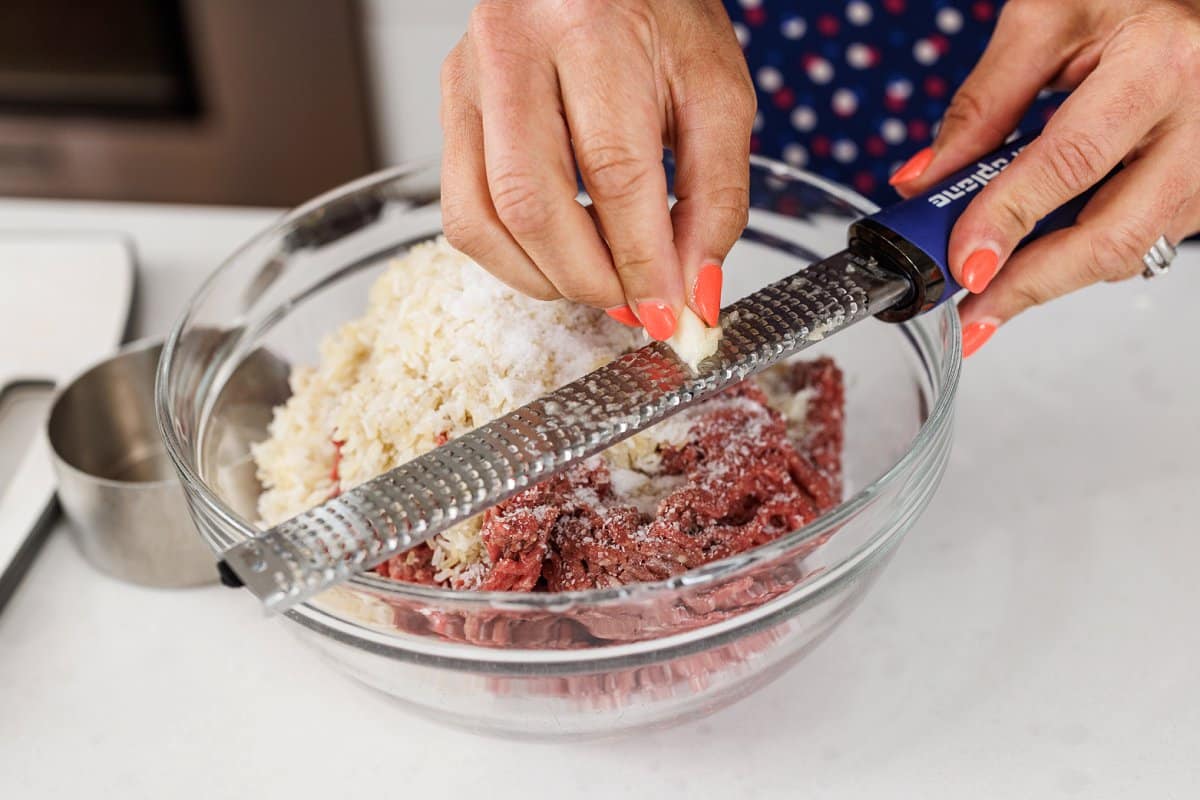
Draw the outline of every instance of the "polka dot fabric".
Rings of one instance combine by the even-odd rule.
[[[751,149],[848,185],[882,205],[897,200],[886,180],[909,156],[929,145],[951,97],[982,54],[1002,3],[983,0],[725,0],[758,92],[759,112],[755,122]],[[1040,96],[1021,126],[1026,130],[1040,127],[1054,110],[1059,98]]]

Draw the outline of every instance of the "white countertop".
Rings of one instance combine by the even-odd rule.
[[[480,791],[487,797],[973,798],[978,797],[1192,798],[1200,788],[1200,364],[1195,312],[1200,300],[1200,248],[1188,246],[1169,277],[1092,289],[1017,320],[967,365],[961,388],[954,455],[938,495],[863,605],[814,653],[770,687],[707,720],[655,734],[584,745],[519,744],[471,736],[409,716],[321,663],[279,623],[263,619],[250,595],[218,588],[169,592],[133,588],[89,568],[59,529],[0,616],[0,798],[115,797],[127,798],[342,797],[356,789],[418,799]],[[267,211],[0,201],[0,229],[124,230],[138,243],[141,283],[134,333],[164,333],[195,285],[229,251],[276,216]]]

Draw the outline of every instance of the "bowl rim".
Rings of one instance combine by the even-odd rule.
[[[687,589],[696,589],[777,558],[815,538],[837,529],[862,509],[912,464],[927,459],[941,432],[950,424],[961,372],[962,354],[961,326],[951,303],[927,313],[945,320],[948,340],[937,376],[938,396],[907,450],[879,476],[816,520],[768,543],[663,580],[601,589],[549,592],[468,591],[404,583],[360,572],[340,585],[403,601],[417,601],[436,608],[488,607],[508,611],[556,611],[582,605],[597,607],[650,599]],[[168,393],[174,357],[183,333],[197,305],[205,299],[225,272],[238,266],[244,255],[273,240],[280,239],[296,222],[335,201],[365,190],[372,190],[436,166],[436,159],[411,161],[371,173],[330,190],[294,208],[233,251],[199,286],[166,337],[156,372],[155,403],[159,427],[167,451],[189,493],[196,495],[207,510],[244,538],[252,538],[263,531],[237,513],[212,491],[183,453],[183,445],[174,430]],[[802,169],[762,156],[750,155],[749,165],[778,177],[812,186],[866,216],[879,210],[876,205],[852,189]],[[798,582],[793,598],[796,602],[863,565],[861,556],[877,548],[882,537],[895,535],[897,526],[887,525],[818,576]],[[363,624],[319,604],[320,595],[293,607],[287,615],[335,617],[356,627]]]

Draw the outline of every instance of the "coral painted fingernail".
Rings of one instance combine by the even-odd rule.
[[[918,178],[928,167],[932,161],[934,156],[933,150],[927,147],[913,156],[891,176],[888,182],[892,187]]]
[[[968,358],[978,351],[992,336],[999,327],[995,324],[984,320],[967,325],[963,331],[963,357]]]
[[[962,274],[964,288],[974,294],[978,294],[985,290],[997,273],[999,266],[999,256],[993,250],[984,248],[976,250],[969,255],[963,265]]]
[[[670,306],[659,301],[644,301],[639,303],[637,308],[638,314],[648,334],[657,341],[664,341],[670,338],[675,331],[677,322],[675,313]]]
[[[606,310],[606,314],[615,320],[627,326],[636,328],[641,327],[641,322],[638,320],[633,311],[629,306],[616,306]]]
[[[716,327],[719,321],[723,275],[720,265],[713,263],[704,265],[698,274],[694,283],[693,296],[695,305],[700,312],[702,319],[711,327]]]

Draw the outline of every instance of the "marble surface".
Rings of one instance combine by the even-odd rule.
[[[120,584],[91,570],[59,528],[0,618],[0,797],[340,797],[361,790],[421,798],[478,791],[489,797],[528,797],[546,785],[559,797],[916,798],[1010,797],[1191,798],[1200,790],[1200,624],[1200,528],[1196,513],[1200,484],[1200,339],[1191,321],[1200,298],[1200,249],[1188,246],[1167,279],[1098,287],[1029,314],[1003,331],[966,368],[960,393],[955,450],[942,488],[862,607],[810,657],[765,690],[702,722],[618,741],[578,745],[522,744],[475,737],[408,716],[315,659],[281,624],[263,618],[250,595],[226,590],[151,591]],[[0,230],[124,230],[137,242],[140,280],[134,334],[163,333],[199,281],[226,253],[277,216],[274,211],[0,201]]]

